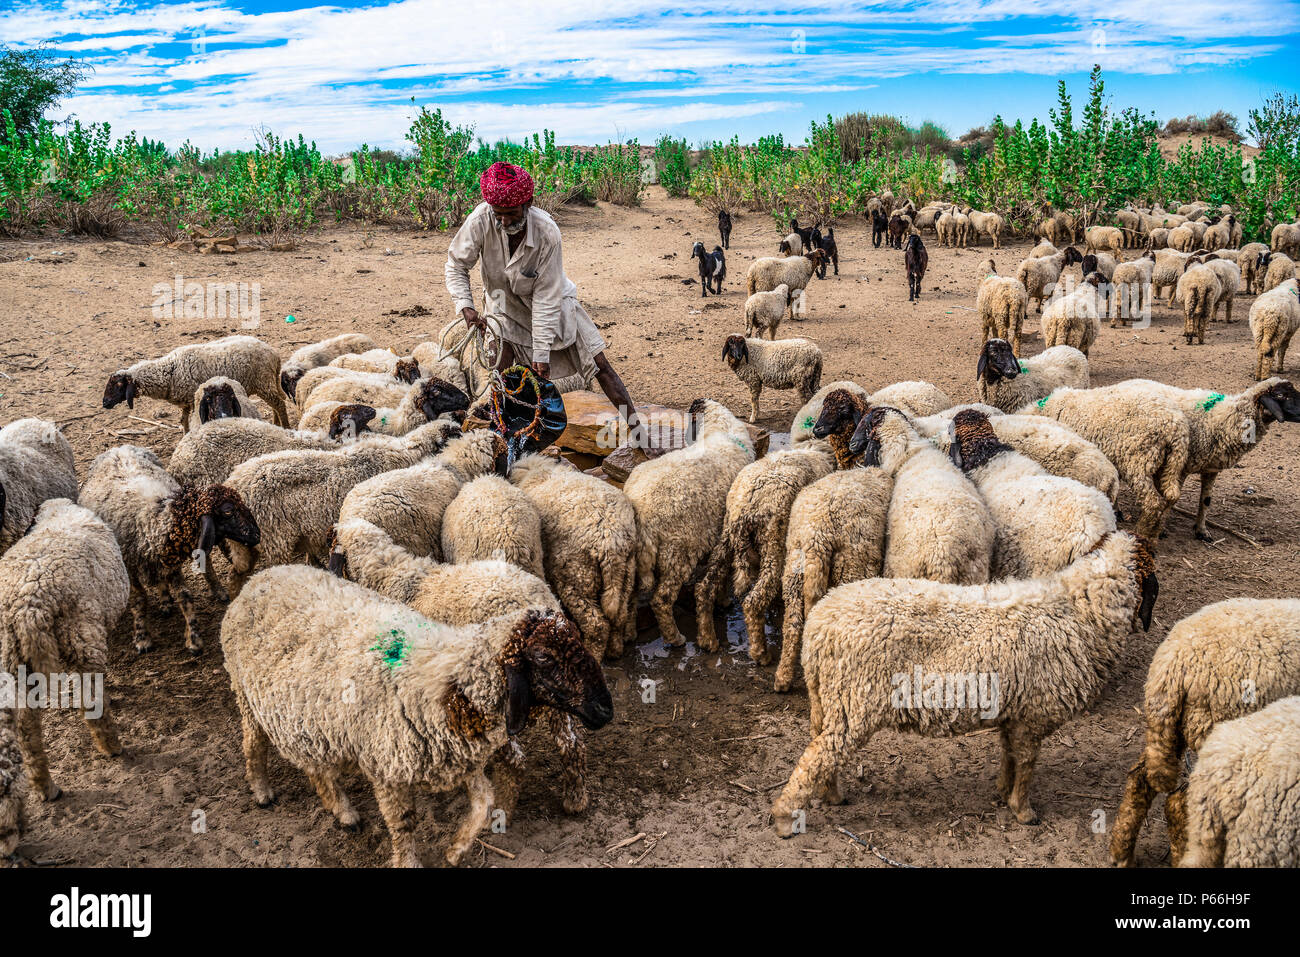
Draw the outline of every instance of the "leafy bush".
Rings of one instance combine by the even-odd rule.
[[[657,141],[655,149],[655,159],[660,184],[664,186],[670,196],[684,197],[688,195],[690,186],[691,172],[688,147],[685,139],[675,139],[665,134]]]
[[[640,205],[644,186],[641,175],[642,166],[639,146],[635,139],[626,144],[610,144],[597,148],[584,157],[582,163],[582,180],[589,186],[597,200],[630,206]]]

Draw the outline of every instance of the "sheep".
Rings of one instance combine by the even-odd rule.
[[[223,483],[236,466],[257,456],[290,449],[334,450],[340,447],[339,442],[331,440],[326,433],[283,429],[269,422],[244,418],[228,418],[211,421],[202,428],[183,435],[173,451],[167,469],[179,483],[200,486]],[[364,441],[380,441],[364,436]]]
[[[1257,361],[1254,378],[1261,382],[1270,375],[1284,372],[1285,355],[1291,340],[1300,325],[1300,290],[1296,279],[1291,279],[1272,290],[1259,296],[1251,306],[1248,320],[1257,353]]]
[[[781,257],[790,257],[802,255],[804,247],[801,236],[796,232],[792,232],[783,238],[778,245],[778,255]]]
[[[883,575],[892,578],[922,578],[958,584],[974,584],[989,581],[995,530],[989,512],[974,486],[946,456],[919,435],[900,411],[886,406],[874,406],[859,423],[850,442],[848,451],[862,455],[862,465],[881,467],[894,478],[894,489],[889,511]]]
[[[80,708],[96,749],[109,758],[121,754],[121,745],[102,685],[91,687],[88,682],[94,676],[99,685],[108,663],[107,637],[127,607],[130,586],[127,571],[112,531],[90,511],[62,497],[42,503],[30,533],[0,558],[0,593],[6,597],[0,605],[0,671],[16,676],[21,666],[29,676],[44,675],[49,691],[58,696],[58,675],[79,676],[83,684],[70,704]],[[42,736],[41,708],[17,708],[16,726],[30,783],[44,801],[56,800],[61,792],[51,779]]]
[[[1169,230],[1167,240],[1168,248],[1186,253],[1190,253],[1197,249],[1199,244],[1198,232],[1194,223],[1188,222]]]
[[[727,365],[749,389],[751,401],[749,423],[757,422],[759,413],[759,399],[764,386],[774,389],[796,389],[800,403],[808,402],[820,386],[823,360],[821,351],[814,343],[802,338],[769,341],[759,338],[748,338],[738,335],[731,335],[724,342],[722,356]]]
[[[979,235],[986,235],[990,238],[994,249],[1000,248],[1000,237],[1005,228],[1005,219],[997,213],[976,211],[968,207],[965,212],[969,220],[971,232],[975,240],[975,244],[979,245]]]
[[[733,227],[732,218],[729,212],[725,210],[719,210],[718,215],[718,226],[721,244],[724,250],[730,248],[729,243],[730,235]]]
[[[239,492],[227,485],[181,485],[164,470],[161,461],[148,449],[128,445],[107,450],[93,460],[81,489],[80,504],[96,513],[115,535],[130,579],[129,607],[133,617],[133,646],[139,655],[153,648],[153,636],[145,629],[149,598],[167,593],[183,613],[185,629],[185,649],[196,657],[203,649],[192,597],[182,578],[183,566],[194,559],[214,596],[224,600],[227,595],[217,581],[211,565],[211,549],[223,543],[256,548],[261,538],[261,529]]]
[[[1268,292],[1290,279],[1295,279],[1297,275],[1295,262],[1283,253],[1277,252],[1269,254],[1263,284],[1263,291]]]
[[[1077,349],[1086,357],[1100,332],[1100,315],[1099,290],[1102,280],[1100,273],[1092,272],[1072,292],[1054,299],[1042,313],[1041,328],[1045,347],[1049,349],[1061,346],[1071,346]]]
[[[527,494],[540,516],[543,559],[546,578],[580,630],[585,644],[597,659],[622,657],[625,638],[634,636],[635,621],[629,622],[630,605],[635,588],[637,535],[636,515],[624,492],[549,455],[529,455],[515,463],[508,480]]]
[[[442,449],[459,431],[459,426],[446,420],[422,425],[406,435],[386,442],[357,442],[331,450],[289,450],[260,456],[234,467],[225,484],[243,498],[261,530],[261,545],[256,551],[240,542],[229,549],[233,573],[229,590],[237,595],[256,565],[284,564],[305,556],[323,565],[328,555],[327,539],[347,494],[361,482],[384,471],[408,467]]]
[[[826,398],[834,391],[845,390],[866,401],[870,394],[866,389],[854,382],[846,380],[837,380],[821,387],[796,413],[790,427],[790,441],[792,446],[811,439],[816,422],[821,415]]]
[[[809,250],[821,247],[819,240],[821,236],[819,228],[815,225],[810,227],[799,227],[796,216],[791,218],[791,235],[798,236],[802,249]],[[799,255],[799,252],[792,252],[792,255]]]
[[[1140,257],[1117,265],[1111,277],[1116,296],[1116,308],[1111,318],[1110,327],[1115,328],[1141,315],[1149,319],[1151,302],[1152,280],[1155,264],[1152,259]]]
[[[403,387],[414,383],[421,375],[421,370],[416,359],[400,360],[393,374],[355,371],[326,365],[312,369],[302,376],[297,385],[295,403],[301,411],[310,404],[313,393],[323,386],[341,381],[359,384],[376,389],[383,388],[397,389],[404,392]],[[350,394],[328,395],[327,399],[341,401],[350,399]],[[400,401],[400,394],[392,402]]]
[[[1085,251],[1090,253],[1108,251],[1114,254],[1117,261],[1122,260],[1122,253],[1126,246],[1125,232],[1118,227],[1108,226],[1089,226],[1085,231]]]
[[[903,212],[896,211],[889,216],[887,231],[887,244],[895,249],[902,250],[904,243],[904,237],[911,235],[913,231],[911,218]]]
[[[743,597],[742,607],[748,637],[750,657],[760,665],[771,662],[765,631],[766,613],[779,595],[783,578],[787,529],[793,502],[801,489],[835,470],[835,459],[828,444],[816,441],[782,450],[746,465],[738,474],[727,495],[723,530],[710,554],[704,573],[695,589],[699,645],[703,651],[714,651],[719,647],[713,617],[716,598],[725,573],[730,572],[733,594]]]
[[[1031,250],[1027,258],[1031,259],[1044,257],[1054,255],[1060,251],[1054,244],[1048,241],[1042,241]]]
[[[1238,251],[1235,259],[1241,271],[1243,291],[1248,295],[1261,292],[1264,275],[1260,270],[1260,257],[1268,252],[1268,247],[1262,243],[1253,242],[1241,247]]]
[[[957,209],[953,208],[946,211],[939,216],[935,223],[937,242],[945,247],[961,245],[964,237],[961,227],[961,221],[966,219]]]
[[[1117,227],[1122,230],[1125,248],[1136,245],[1143,232],[1142,214],[1131,208],[1123,208],[1115,212],[1115,220]]]
[[[673,619],[673,602],[693,570],[709,552],[722,528],[728,490],[739,471],[756,458],[748,428],[718,402],[701,398],[692,402],[688,412],[697,437],[693,443],[641,464],[629,476],[623,488],[636,513],[639,539],[637,556],[638,588],[651,593],[651,604],[665,644],[681,647],[686,641]]]
[[[1082,255],[1072,246],[1067,246],[1059,252],[1050,256],[1024,260],[1018,265],[1015,276],[1025,289],[1028,298],[1037,301],[1037,311],[1041,313],[1043,308],[1043,301],[1049,297],[1064,268],[1069,265],[1082,261]]]
[[[1182,846],[1185,792],[1177,791],[1186,752],[1199,752],[1216,724],[1250,714],[1274,701],[1300,693],[1300,600],[1236,598],[1209,605],[1174,624],[1152,657],[1145,684],[1142,713],[1145,724],[1145,745],[1141,756],[1128,773],[1109,844],[1111,861],[1120,866],[1134,867],[1137,837],[1157,792],[1171,792],[1166,805],[1171,841],[1178,856]]]
[[[1148,629],[1158,589],[1151,553],[1144,543],[1121,531],[1106,536],[1089,554],[1052,575],[1023,581],[967,586],[931,582],[870,579],[836,587],[810,612],[805,629],[802,661],[809,697],[812,740],[771,809],[778,835],[790,837],[813,796],[841,804],[836,771],[878,730],[908,731],[930,737],[960,735],[981,727],[998,727],[1003,751],[997,789],[1020,824],[1033,825],[1040,819],[1027,796],[1041,741],[1095,700],[1113,674],[1137,620]]]
[[[937,220],[948,206],[928,205],[919,210],[913,219],[913,224],[919,234],[923,229],[928,229],[937,233]]]
[[[1038,223],[1035,229],[1035,233],[1059,247],[1063,247],[1074,241],[1077,230],[1077,224],[1074,217],[1070,214],[1062,211],[1056,211]]]
[[[1300,258],[1300,220],[1294,223],[1284,223],[1276,225],[1271,232],[1270,250],[1276,253],[1284,253],[1293,257]]]
[[[1220,471],[1231,467],[1260,442],[1273,422],[1300,422],[1300,392],[1286,379],[1275,377],[1256,384],[1240,393],[1227,396],[1207,390],[1186,390],[1148,380],[1131,380],[1121,384],[1139,393],[1158,396],[1172,403],[1186,419],[1189,431],[1189,452],[1183,465],[1180,483],[1192,474],[1200,475],[1200,492],[1194,534],[1201,541],[1212,541],[1205,529],[1211,489]]]
[[[311,369],[326,365],[341,355],[354,352],[360,353],[374,348],[374,343],[368,335],[355,333],[347,333],[298,348],[281,366],[280,382],[283,392],[296,401],[295,391],[299,380]]]
[[[362,352],[342,354],[328,362],[329,367],[361,372],[393,374],[399,362],[405,357],[409,363],[414,356],[401,357],[388,348],[374,348]]]
[[[913,427],[943,452],[949,453],[951,444],[949,425],[958,412],[968,409],[980,412],[987,416],[998,440],[1035,462],[1051,475],[1072,479],[1099,491],[1114,507],[1120,488],[1120,481],[1117,469],[1096,446],[1059,423],[1040,416],[1000,414],[1000,410],[977,403],[958,407],[935,416],[913,420]]]
[[[1096,272],[1100,274],[1105,281],[1109,283],[1112,279],[1115,271],[1120,264],[1112,255],[1104,252],[1090,253],[1084,255],[1080,263],[1080,278],[1085,278],[1091,273]]]
[[[1300,695],[1277,701],[1257,713],[1218,724],[1200,750],[1196,766],[1189,777],[1186,798],[1186,853],[1175,867],[1300,867]]]
[[[1234,245],[1233,241],[1234,229],[1237,225],[1237,221],[1234,215],[1228,214],[1217,222],[1206,229],[1201,242],[1202,247],[1212,252],[1230,247]]]
[[[412,350],[412,358],[416,360],[418,371],[417,378],[439,378],[453,385],[468,395],[472,394],[469,378],[456,357],[451,355],[443,355],[443,347],[439,342],[428,341],[417,344]],[[480,376],[484,374],[484,370],[475,367]]]
[[[981,264],[980,269],[984,276],[977,290],[977,310],[982,326],[982,338],[987,341],[994,338],[1010,342],[1014,355],[1019,356],[1021,351],[1021,332],[1028,304],[1028,297],[1025,287],[1015,278],[998,276],[994,260],[988,259]]]
[[[1170,229],[1162,227],[1157,227],[1148,232],[1147,250],[1161,250],[1170,248],[1168,243]]]
[[[339,524],[357,518],[369,522],[391,538],[396,545],[417,556],[426,556],[442,562],[441,527],[446,507],[453,501],[465,483],[493,471],[504,475],[507,451],[505,440],[490,430],[480,429],[463,436],[452,438],[438,455],[405,468],[383,472],[358,484],[347,493],[339,509]]]
[[[419,379],[408,388],[400,403],[394,408],[376,408],[359,403],[345,403],[329,401],[313,401],[300,418],[299,429],[309,431],[326,431],[332,440],[345,431],[351,439],[363,430],[393,436],[405,435],[418,426],[458,412],[465,412],[469,406],[469,397],[457,387],[437,378]],[[347,423],[353,423],[350,430]]]
[[[1062,387],[1019,410],[1019,414],[1046,416],[1063,424],[1098,447],[1116,467],[1122,481],[1130,487],[1139,511],[1135,532],[1146,540],[1158,537],[1164,518],[1179,496],[1190,451],[1191,435],[1187,418],[1170,398],[1151,392],[1140,379],[1092,389]]]
[[[791,306],[791,294],[788,286],[782,282],[770,291],[756,292],[748,298],[745,305],[746,337],[758,337],[766,333],[766,337],[771,340],[775,339],[775,332]]]
[[[886,214],[880,210],[876,210],[870,212],[872,224],[872,242],[874,248],[880,248],[882,241],[886,238],[889,220]]]
[[[415,818],[412,785],[443,791],[465,786],[471,804],[445,855],[450,864],[458,864],[488,819],[494,795],[484,767],[524,724],[533,705],[545,705],[578,717],[592,731],[612,718],[612,701],[599,666],[582,646],[575,629],[562,615],[532,609],[461,627],[438,625],[406,606],[320,570],[302,566],[280,566],[260,572],[228,609],[220,631],[226,666],[241,717],[247,776],[256,804],[266,807],[275,799],[267,773],[268,748],[273,745],[287,761],[307,773],[326,807],[344,828],[355,829],[360,819],[340,785],[341,774],[355,767],[370,781],[391,836],[394,866],[419,866],[412,830]]]
[[[22,770],[22,753],[15,731],[17,708],[0,707],[0,857],[8,857],[15,853],[22,833],[28,784]]]
[[[508,561],[540,578],[545,576],[543,559],[542,520],[538,510],[526,492],[512,485],[499,475],[483,475],[464,484],[443,514],[441,533],[442,552],[448,563],[463,563],[493,558]]]
[[[848,469],[859,465],[860,457],[849,452],[848,445],[860,420],[871,409],[870,398],[845,389],[837,389],[826,395],[819,414],[811,430],[813,438],[827,441],[838,469]],[[795,447],[806,443],[797,443]]]
[[[0,555],[23,536],[31,524],[42,502],[54,498],[77,499],[77,477],[72,447],[54,422],[35,418],[26,418],[12,422],[0,429]]]
[[[1036,356],[1018,360],[1011,345],[1004,339],[996,338],[985,341],[977,365],[977,380],[980,401],[1009,413],[1038,400],[1063,386],[1079,389],[1088,389],[1090,385],[1088,358],[1076,348],[1066,345],[1050,348]]]
[[[251,401],[241,383],[223,376],[210,378],[201,384],[194,394],[189,426],[191,431],[210,421],[225,418],[245,418],[261,420],[262,415]]]
[[[977,410],[963,410],[952,419],[950,457],[980,492],[996,525],[992,579],[1034,578],[1065,567],[1089,551],[1101,536],[1116,529],[1116,518],[1110,502],[1102,492],[1074,480],[1049,474],[1041,465],[999,440],[989,419]]]
[[[818,247],[825,254],[818,271],[818,277],[825,280],[828,264],[832,265],[834,275],[838,276],[838,247],[832,227],[828,226]]]
[[[921,286],[928,264],[928,253],[919,235],[913,234],[907,238],[904,262],[909,293],[909,302],[920,300]]]
[[[707,297],[708,292],[712,292],[716,295],[722,295],[722,284],[726,276],[726,266],[724,253],[720,245],[715,247],[712,253],[706,253],[703,242],[696,242],[693,247],[691,257],[699,259],[699,273],[701,285],[701,297]]]
[[[844,583],[879,576],[883,567],[888,510],[893,490],[893,478],[881,468],[852,468],[831,473],[800,490],[789,513],[782,592],[784,608],[782,649],[774,680],[774,690],[781,694],[791,690],[800,653],[805,616],[830,589]]]
[[[1197,344],[1204,344],[1206,326],[1224,292],[1224,287],[1216,271],[1194,260],[1189,260],[1186,270],[1176,284],[1175,293],[1183,305],[1185,321],[1183,334],[1187,345],[1192,345],[1195,338]]]
[[[212,342],[182,346],[157,359],[143,360],[113,373],[109,378],[103,396],[103,408],[110,409],[125,401],[132,410],[137,396],[159,399],[180,407],[183,429],[188,430],[195,392],[202,383],[216,376],[225,376],[241,383],[247,392],[264,400],[271,407],[276,425],[288,427],[289,421],[279,380],[280,357],[274,348],[251,336],[230,336]]]
[[[823,403],[829,394],[838,389],[848,390],[858,396],[869,400],[868,405],[883,404],[892,406],[910,416],[925,416],[934,414],[952,406],[952,401],[944,392],[928,382],[908,380],[883,387],[872,394],[856,383],[844,379],[822,386],[795,415],[790,428],[791,444],[797,444],[812,438],[812,430],[822,410]]]
[[[1148,251],[1145,255],[1154,262],[1152,277],[1152,292],[1158,298],[1161,294],[1161,289],[1168,288],[1167,306],[1172,307],[1176,294],[1178,281],[1191,257],[1191,253],[1183,253],[1173,250],[1164,250],[1157,252]]]
[[[797,293],[803,291],[825,258],[825,253],[819,249],[811,249],[802,256],[781,258],[769,257],[759,258],[750,266],[746,276],[747,295],[752,296],[755,292],[775,290],[779,285],[786,285],[792,298]]]
[[[298,403],[303,419],[322,425],[317,416],[311,415],[313,407],[325,404],[367,405],[373,408],[387,408],[399,406],[406,397],[413,383],[407,384],[388,376],[369,378],[370,374],[351,374],[318,384],[309,381],[316,370],[312,371],[299,384],[299,394],[307,393]],[[300,418],[300,427],[312,431],[302,426]]]

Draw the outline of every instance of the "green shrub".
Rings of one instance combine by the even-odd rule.
[[[683,197],[689,194],[691,175],[688,146],[685,139],[675,139],[665,134],[656,142],[655,157],[659,180],[670,196]]]

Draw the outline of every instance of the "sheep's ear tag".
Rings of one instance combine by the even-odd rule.
[[[376,644],[370,647],[370,651],[377,652],[384,666],[391,670],[401,666],[405,662],[409,652],[409,642],[403,630],[394,627],[388,633],[379,635]]]

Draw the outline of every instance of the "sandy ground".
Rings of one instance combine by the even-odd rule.
[[[592,810],[579,818],[564,815],[555,790],[556,752],[543,741],[530,749],[530,769],[519,811],[505,832],[483,836],[514,859],[479,848],[470,858],[476,866],[889,865],[839,831],[846,828],[895,860],[920,865],[1102,865],[1106,838],[1093,824],[1114,817],[1124,774],[1140,749],[1140,689],[1152,651],[1174,622],[1215,599],[1290,594],[1300,568],[1295,499],[1300,431],[1275,426],[1255,452],[1219,479],[1212,517],[1257,541],[1195,542],[1189,520],[1175,515],[1160,557],[1161,594],[1152,631],[1130,639],[1117,679],[1095,707],[1045,741],[1032,794],[1043,824],[1022,827],[995,803],[996,734],[933,741],[882,733],[857,755],[846,806],[812,810],[808,834],[782,842],[768,825],[768,806],[808,740],[807,703],[801,688],[784,697],[771,691],[772,671],[750,663],[732,612],[732,647],[722,654],[664,653],[648,615],[637,647],[607,669],[618,716],[591,740]],[[177,410],[151,400],[105,412],[99,399],[112,370],[183,344],[237,332],[238,320],[155,319],[153,285],[185,281],[261,283],[261,336],[283,351],[344,331],[362,331],[401,352],[434,333],[450,310],[441,279],[447,236],[341,228],[312,235],[296,252],[203,256],[127,242],[70,241],[1,243],[0,422],[35,414],[61,422],[83,470],[94,455],[121,442],[147,445],[166,459],[177,439]],[[128,752],[118,761],[96,756],[79,721],[63,713],[45,720],[52,769],[65,794],[57,803],[33,805],[17,864],[384,866],[390,847],[372,796],[362,781],[350,788],[367,824],[357,836],[338,830],[301,773],[275,758],[271,772],[281,802],[268,811],[256,808],[243,781],[238,722],[217,644],[220,608],[207,608],[205,655],[194,661],[182,649],[179,615],[157,621],[156,651],[137,659],[121,626],[113,639],[108,684]],[[770,218],[750,213],[735,223],[725,295],[701,301],[691,244],[717,241],[711,216],[654,188],[643,209],[583,208],[562,213],[567,267],[635,398],[679,406],[705,394],[747,413],[747,392],[719,361],[722,337],[743,327],[743,273],[753,258],[774,253],[779,236]],[[782,334],[812,336],[825,352],[825,381],[852,377],[872,389],[902,379],[930,379],[957,400],[972,399],[979,332],[973,308],[978,265],[990,250],[932,250],[921,304],[907,303],[901,252],[872,248],[863,222],[839,225],[840,275],[812,285],[808,320],[783,326]],[[1103,330],[1091,358],[1095,385],[1139,376],[1230,393],[1249,385],[1254,359],[1247,323],[1212,324],[1203,347],[1183,345],[1181,316],[1160,305],[1151,329]],[[425,862],[436,864],[464,798],[438,796],[420,804]],[[797,404],[791,393],[766,393],[762,425],[785,432]],[[1161,862],[1165,827],[1158,808],[1138,847],[1144,864]],[[1013,269],[1029,245],[1018,242],[995,254],[1000,270]],[[643,702],[642,679],[655,681],[654,703]],[[1027,352],[1043,348],[1032,320]],[[1250,299],[1238,297],[1235,314],[1244,321]],[[608,848],[641,832],[646,837],[616,851]]]

